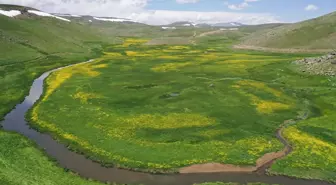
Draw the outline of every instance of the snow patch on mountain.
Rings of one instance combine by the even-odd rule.
[[[65,21],[70,22],[71,22],[70,20],[60,17],[52,15],[48,13],[43,12],[34,10],[28,10],[29,13],[34,14],[40,16],[47,17],[51,17]]]
[[[106,18],[92,17],[96,20],[104,21],[117,22],[123,22],[128,20],[116,18]]]
[[[12,10],[8,11],[4,10],[0,10],[0,14],[10,17],[14,17],[21,14],[22,13],[18,10]]]
[[[175,27],[161,27],[162,29],[167,30],[175,30],[177,28]]]
[[[83,16],[72,14],[64,14],[54,13],[53,15],[57,16],[66,17],[74,17],[79,18]]]

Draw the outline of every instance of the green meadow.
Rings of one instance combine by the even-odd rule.
[[[55,163],[50,161],[50,159],[42,152],[38,150],[32,142],[17,134],[11,134],[0,131],[0,138],[1,142],[0,147],[0,184],[3,185],[71,185],[97,185],[101,183],[86,180],[81,178],[76,175],[61,168],[57,167]]]
[[[318,179],[336,182],[336,155],[336,124],[336,78],[303,73],[301,68],[291,62],[295,60],[316,55],[314,54],[282,54],[252,51],[233,50],[232,46],[240,42],[247,45],[278,48],[329,49],[331,45],[327,40],[335,40],[334,29],[335,12],[320,18],[292,25],[275,24],[252,26],[244,26],[238,31],[226,32],[200,37],[201,33],[212,32],[211,28],[182,28],[162,31],[160,27],[137,24],[94,22],[89,24],[84,20],[73,18],[71,23],[45,17],[23,15],[15,18],[0,16],[0,120],[28,94],[32,82],[44,72],[58,67],[89,60],[95,58],[94,62],[77,65],[54,72],[46,81],[44,95],[27,116],[32,127],[42,132],[50,133],[59,141],[66,144],[69,148],[105,165],[151,172],[177,172],[181,167],[211,162],[247,166],[255,165],[257,159],[267,153],[279,151],[284,147],[275,137],[276,131],[286,120],[308,118],[286,126],[283,135],[293,147],[293,152],[274,163],[267,172],[272,175],[282,175],[310,179]],[[81,178],[75,174],[59,167],[30,141],[22,136],[0,130],[0,185],[56,185],[61,184],[78,185],[92,185],[101,183]],[[23,9],[18,6],[0,5],[0,10]],[[239,184],[215,182],[201,185],[237,185]],[[264,33],[270,33],[271,37],[265,40]],[[319,33],[309,28],[319,27]],[[259,183],[250,183],[249,185],[266,185]],[[311,33],[303,36],[302,31]]]
[[[236,51],[229,49],[233,39],[223,36],[203,37],[196,45],[183,45],[179,46],[163,45],[158,46],[142,45],[149,40],[138,38],[124,38],[123,44],[109,46],[105,50],[104,55],[93,62],[72,67],[53,73],[46,81],[47,88],[43,98],[30,112],[31,125],[43,132],[51,133],[54,137],[68,145],[70,149],[83,153],[93,160],[99,161],[107,166],[116,165],[120,167],[155,172],[174,172],[185,166],[210,162],[240,165],[255,165],[256,160],[264,154],[281,150],[284,146],[276,139],[275,132],[285,120],[295,119],[308,113],[310,118],[287,128],[284,134],[294,147],[294,152],[276,163],[269,173],[335,181],[335,156],[324,154],[335,152],[335,128],[332,123],[318,124],[332,120],[335,92],[332,86],[336,83],[336,79],[320,76],[314,76],[298,73],[291,61],[312,55],[282,54]],[[324,135],[320,136],[315,128],[323,131]],[[296,164],[301,158],[305,163]]]

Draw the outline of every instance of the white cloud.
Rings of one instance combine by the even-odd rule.
[[[207,12],[185,11],[178,11],[159,10],[154,11],[145,11],[138,14],[135,13],[127,18],[141,22],[146,22],[150,24],[166,24],[178,21],[188,21],[198,23],[209,23],[230,22],[240,22],[246,24],[255,24],[268,23],[279,22],[277,17],[267,14],[240,13],[226,12]]]
[[[316,5],[310,4],[306,6],[305,9],[307,11],[313,11],[318,10],[318,7]]]
[[[245,13],[223,12],[208,12],[186,11],[162,10],[147,10],[146,7],[151,0],[0,0],[0,3],[22,5],[32,7],[51,13],[64,13],[82,15],[89,15],[96,16],[125,18],[144,23],[156,25],[167,24],[178,21],[189,21],[197,23],[207,23],[230,22],[240,22],[246,24],[258,24],[275,22],[279,22],[278,18],[270,14],[254,13]]]
[[[228,6],[229,9],[234,10],[241,10],[246,8],[251,5],[248,4],[254,2],[260,1],[258,0],[245,0],[241,3],[237,4],[231,4],[228,2],[224,2],[224,4]]]
[[[228,8],[234,10],[241,10],[249,6],[250,5],[246,2],[243,2],[239,4],[234,4],[228,5]]]
[[[200,1],[198,0],[176,0],[177,3],[182,4],[192,3],[196,3]]]

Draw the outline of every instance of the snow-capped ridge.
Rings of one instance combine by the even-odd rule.
[[[211,24],[211,26],[216,27],[237,27],[244,26],[244,24],[236,22],[228,22],[226,23],[219,23]]]
[[[83,17],[81,15],[69,14],[62,14],[58,13],[54,13],[52,14],[56,16],[67,17],[74,17],[78,18]]]
[[[0,8],[0,14],[10,17],[14,17],[20,15],[21,13],[21,11],[17,10],[8,10],[10,11],[2,10]]]
[[[175,27],[161,27],[162,29],[167,30],[175,30],[177,28]]]
[[[107,18],[93,17],[95,20],[105,21],[116,22],[123,22],[128,20],[116,18]]]
[[[34,14],[40,16],[47,17],[51,17],[61,20],[69,22],[72,22],[68,19],[67,19],[60,17],[44,12],[33,10],[28,10],[28,13]]]

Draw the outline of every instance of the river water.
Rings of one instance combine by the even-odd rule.
[[[191,185],[195,183],[210,182],[214,182],[218,181],[225,182],[236,182],[240,183],[255,182],[260,182],[272,184],[291,185],[327,185],[330,183],[316,180],[308,180],[296,179],[283,176],[268,176],[264,174],[252,173],[212,173],[190,174],[154,174],[138,172],[115,168],[107,168],[102,166],[98,163],[94,162],[80,154],[68,150],[66,146],[56,141],[49,134],[40,133],[35,130],[30,128],[24,116],[27,112],[41,96],[43,92],[44,79],[52,72],[63,68],[59,68],[45,73],[35,80],[30,90],[29,94],[22,103],[17,105],[12,111],[5,116],[5,119],[2,123],[3,129],[7,131],[13,131],[22,134],[35,142],[41,149],[45,151],[48,156],[56,160],[59,166],[70,170],[85,178],[89,178],[104,182],[114,182],[122,184],[133,184],[156,185]]]

